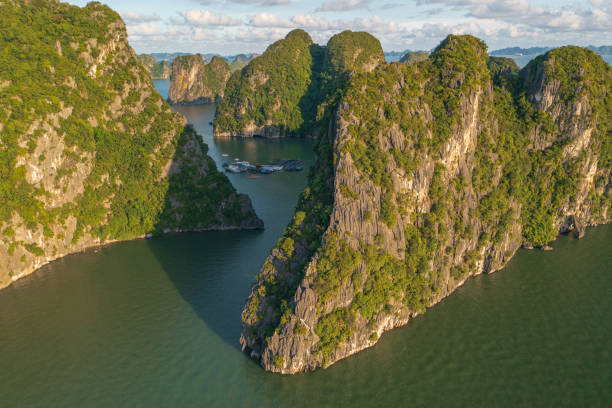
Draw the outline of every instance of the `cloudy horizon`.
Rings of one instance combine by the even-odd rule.
[[[491,50],[513,46],[528,47],[534,46],[589,45],[610,45],[612,36],[612,4],[605,0],[552,1],[500,0],[223,0],[176,0],[171,2],[135,0],[131,1],[108,0],[102,2],[120,13],[127,26],[130,44],[139,53],[166,52],[218,53],[224,55],[255,52],[260,53],[271,43],[282,38],[292,29],[301,28],[308,32],[316,43],[324,44],[333,35],[343,30],[366,31],[379,38],[385,51],[428,50],[434,47],[448,34],[472,34],[484,40]],[[70,0],[72,4],[84,6],[88,1]]]

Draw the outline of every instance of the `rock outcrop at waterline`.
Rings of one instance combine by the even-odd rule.
[[[206,64],[200,53],[194,55],[180,56],[174,59],[171,70],[168,100],[171,104],[188,105],[212,103],[217,102],[223,97],[226,84],[231,74],[231,69],[229,63],[222,58],[217,56],[213,57],[210,63]]]
[[[170,79],[170,67],[167,61],[158,62],[153,56],[146,54],[141,54],[137,57],[149,72],[152,79]]]
[[[150,77],[127,42],[126,29],[118,14],[98,3],[89,3],[84,9],[53,1],[28,2],[9,0],[1,2],[2,34],[0,40],[0,63],[9,69],[0,71],[0,288],[55,259],[91,246],[171,231],[249,228],[262,228],[262,222],[255,214],[248,197],[237,193],[225,175],[217,170],[202,140],[180,115],[172,113],[169,106],[155,91]],[[23,21],[29,21],[28,29],[24,30]]]
[[[384,331],[400,326],[450,294],[471,276],[500,270],[522,245],[544,246],[560,232],[575,230],[579,236],[584,226],[610,222],[612,210],[612,183],[610,173],[612,157],[612,69],[596,53],[577,47],[561,47],[533,60],[521,72],[511,60],[489,59],[485,44],[472,36],[448,36],[425,61],[408,64],[396,63],[382,65],[370,72],[354,73],[318,124],[318,159],[292,221],[261,269],[243,311],[241,345],[267,370],[288,374],[324,367],[376,343]]]

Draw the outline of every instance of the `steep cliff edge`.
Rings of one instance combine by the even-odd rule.
[[[180,104],[184,105],[212,103],[217,102],[221,99],[224,94],[225,87],[231,73],[231,69],[229,63],[223,59],[217,56],[213,57],[210,63],[206,64],[200,53],[195,55],[181,56],[177,57],[173,62],[170,78],[170,83],[168,99],[171,104]]]
[[[311,37],[302,30],[293,30],[285,38],[274,43],[260,56],[255,58],[243,69],[233,73],[227,84],[226,96],[219,103],[214,123],[215,137],[248,137],[259,136],[273,138],[293,136],[314,137],[317,133],[317,123],[332,88],[336,90],[338,81],[345,80],[345,73],[355,69],[372,69],[384,61],[384,55],[379,41],[368,33],[346,31],[332,37],[325,48],[313,43]]]
[[[140,61],[150,73],[152,79],[170,79],[170,67],[167,61],[165,60],[160,63],[153,56],[146,54],[141,54],[137,56]]]
[[[238,194],[207,154],[207,147],[182,116],[172,113],[169,106],[155,91],[149,76],[128,44],[125,27],[118,14],[96,2],[81,8],[53,1],[22,2],[9,0],[1,3],[0,63],[5,67],[0,73],[0,288],[57,258],[91,246],[171,231],[244,228],[260,228],[262,223],[255,214],[248,197]],[[24,31],[23,21],[29,21],[28,29]]]
[[[609,222],[612,212],[612,69],[596,53],[577,47],[562,47],[535,59],[520,72],[512,61],[488,58],[486,45],[472,36],[450,36],[426,60],[409,64],[384,64],[370,72],[354,73],[323,124],[318,143],[318,160],[289,227],[265,262],[243,310],[241,343],[266,370],[288,374],[324,367],[376,343],[384,331],[406,324],[410,318],[425,311],[474,275],[499,271],[521,246],[544,246],[559,233],[574,229],[579,236],[585,226]]]

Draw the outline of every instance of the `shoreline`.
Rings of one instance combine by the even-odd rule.
[[[87,251],[99,249],[113,244],[140,240],[153,239],[165,236],[170,236],[176,234],[230,231],[243,231],[264,230],[265,226],[238,227],[240,226],[219,226],[210,228],[183,230],[166,230],[159,234],[150,233],[127,239],[121,239],[105,241],[98,244],[90,245],[74,251],[68,252],[52,258],[43,260],[39,263],[35,263],[31,270],[26,270],[17,275],[11,277],[9,281],[0,283],[0,292],[5,289],[11,286],[16,282],[31,275],[47,265],[71,255],[83,253]]]

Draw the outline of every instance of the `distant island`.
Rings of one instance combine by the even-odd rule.
[[[207,64],[201,54],[178,56],[172,63],[168,100],[171,104],[192,105],[218,102],[223,96],[226,84],[231,74],[231,68],[229,63],[224,59],[215,55],[210,62]]]

